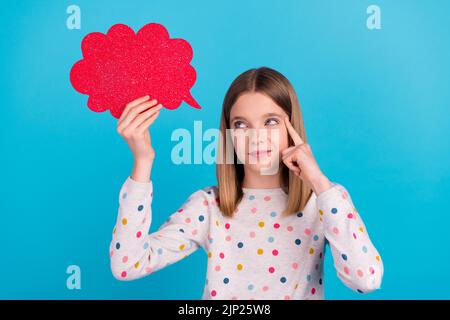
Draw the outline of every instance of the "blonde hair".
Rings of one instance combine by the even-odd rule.
[[[230,112],[233,105],[242,94],[250,92],[257,92],[265,94],[269,97],[288,114],[291,123],[304,141],[307,142],[305,130],[299,103],[297,96],[293,87],[287,78],[277,71],[267,67],[262,67],[248,70],[239,75],[231,84],[224,98],[220,123],[221,138],[218,144],[218,157],[223,157],[226,153],[226,129],[230,129]],[[242,183],[244,175],[243,163],[238,163],[235,151],[233,164],[226,161],[218,161],[216,167],[216,173],[218,185],[219,199],[219,207],[224,216],[232,217],[243,196]],[[288,185],[288,197],[286,209],[282,213],[282,215],[288,215],[295,214],[303,210],[312,193],[312,189],[303,183],[301,179],[294,174],[281,162],[281,185]],[[289,136],[289,146],[294,144]]]

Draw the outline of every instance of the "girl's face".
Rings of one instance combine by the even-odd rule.
[[[272,167],[272,171],[275,166],[277,171],[272,173],[278,172],[281,160],[281,151],[288,147],[288,135],[283,118],[289,115],[270,98],[264,94],[257,92],[249,92],[241,95],[232,107],[230,113],[230,128],[236,154],[238,158],[244,165],[248,169],[261,172],[261,169]]]

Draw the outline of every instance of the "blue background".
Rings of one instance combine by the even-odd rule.
[[[135,282],[118,282],[110,272],[108,248],[118,209],[118,191],[132,169],[132,154],[116,130],[116,120],[108,113],[93,113],[86,106],[87,97],[76,92],[69,83],[69,70],[81,57],[80,43],[83,37],[93,31],[105,32],[115,23],[126,23],[136,31],[146,23],[155,22],[165,25],[172,36],[187,39],[194,49],[193,65],[197,72],[197,81],[191,92],[203,107],[200,111],[184,104],[176,111],[164,110],[150,131],[157,154],[152,174],[155,188],[153,231],[197,189],[216,183],[214,165],[173,165],[169,154],[175,143],[169,140],[175,128],[187,128],[192,132],[195,119],[203,121],[203,130],[218,127],[222,100],[231,81],[240,73],[250,68],[264,65],[277,69],[290,79],[298,93],[304,116],[308,138],[319,165],[329,178],[347,187],[384,262],[385,272],[381,290],[362,296],[345,287],[337,277],[327,249],[325,276],[325,298],[333,299],[450,299],[450,231],[450,168],[449,136],[450,30],[448,1],[317,0],[305,1],[123,1],[79,1],[11,1],[2,3],[0,24],[1,58],[0,86],[1,90],[0,162],[1,166],[0,298],[47,299],[199,299],[202,293],[206,268],[206,256],[200,249],[190,257]],[[371,4],[380,5],[382,30],[370,30],[366,27],[367,7]],[[66,9],[71,3],[81,7],[81,30],[68,30]],[[66,268],[73,263],[81,268],[81,290],[68,290]]]

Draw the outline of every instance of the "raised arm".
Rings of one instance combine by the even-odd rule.
[[[119,207],[117,219],[110,246],[111,271],[118,280],[132,280],[153,272],[179,260],[195,251],[204,241],[208,224],[208,206],[202,205],[209,194],[201,190],[192,194],[181,208],[170,216],[167,222],[156,232],[149,234],[152,218],[153,183],[150,178],[155,154],[151,141],[149,127],[159,115],[162,106],[155,100],[150,100],[149,96],[145,96],[128,103],[117,122],[117,130],[129,146],[133,154],[134,162],[132,173],[123,184],[119,194]]]
[[[322,223],[324,234],[330,246],[337,274],[341,281],[348,287],[360,293],[367,293],[380,288],[384,271],[384,267],[380,255],[370,239],[368,232],[362,219],[355,207],[351,198],[347,190],[340,184],[333,183],[333,187],[324,192],[320,193],[316,200],[319,216]]]

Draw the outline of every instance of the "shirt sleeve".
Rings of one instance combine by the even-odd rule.
[[[384,267],[380,255],[370,239],[364,223],[355,207],[351,198],[347,190],[342,185],[332,182],[333,186],[329,189],[321,193],[316,199],[316,203],[319,213],[320,220],[322,223],[324,235],[331,249],[334,265],[338,276],[343,283],[348,287],[360,293],[367,293],[380,288],[384,271]]]
[[[149,233],[152,220],[153,182],[140,182],[133,180],[129,175],[121,188],[119,194],[119,205],[118,214],[110,245],[110,260],[112,273],[116,279],[125,281],[137,279],[154,272],[191,254],[201,246],[205,248],[207,238],[209,222],[208,201],[209,194],[203,188],[190,195],[183,205],[166,220],[156,232]]]

